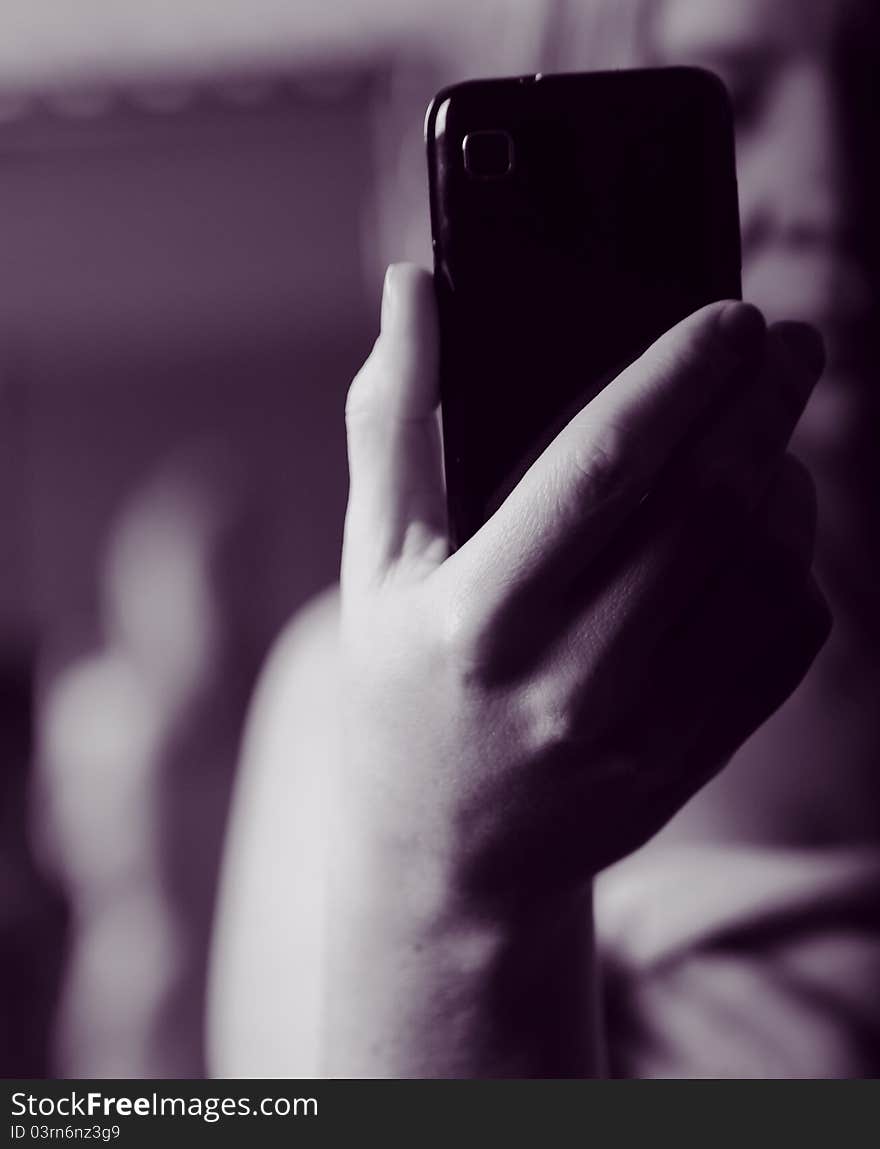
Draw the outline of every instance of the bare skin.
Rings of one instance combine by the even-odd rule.
[[[828,634],[829,615],[810,575],[815,522],[811,482],[785,451],[823,363],[816,333],[800,324],[779,324],[765,333],[759,313],[740,304],[712,305],[675,327],[566,427],[488,524],[455,555],[448,555],[437,431],[436,329],[430,278],[402,264],[386,280],[382,335],[350,392],[347,414],[352,481],[342,571],[343,748],[331,781],[323,1073],[346,1076],[581,1076],[600,1072],[601,1039],[593,1002],[589,887],[592,876],[654,835],[795,686]]]
[[[872,142],[838,130],[846,115],[839,52],[844,41],[866,52],[877,39],[858,31],[872,6],[848,0],[665,0],[651,6],[647,63],[701,63],[720,72],[734,94],[743,234],[744,288],[772,320],[791,314],[810,318],[826,336],[831,362],[791,440],[818,480],[821,520],[816,567],[835,611],[835,629],[801,688],[763,724],[805,670],[824,630],[806,600],[812,531],[808,486],[782,461],[786,432],[773,432],[759,477],[748,490],[757,443],[788,372],[767,366],[768,349],[728,380],[727,400],[711,414],[730,464],[722,514],[710,514],[706,581],[684,601],[671,675],[646,662],[634,676],[620,631],[583,651],[587,607],[618,600],[644,619],[650,588],[676,585],[673,576],[651,582],[652,560],[635,565],[645,581],[624,575],[650,535],[673,525],[662,513],[684,505],[658,487],[613,562],[606,560],[603,594],[561,599],[556,585],[495,625],[502,646],[524,630],[529,638],[516,681],[499,685],[473,655],[473,639],[493,630],[490,612],[459,627],[459,604],[480,605],[483,587],[512,586],[519,571],[516,531],[498,530],[501,575],[453,593],[457,567],[435,579],[447,564],[436,463],[432,322],[425,314],[405,332],[385,330],[352,400],[353,505],[347,533],[345,643],[339,651],[337,599],[326,600],[293,626],[267,675],[254,733],[275,730],[271,747],[252,747],[265,766],[245,773],[245,804],[255,828],[272,826],[268,811],[286,811],[275,841],[239,822],[228,869],[240,881],[226,933],[230,982],[252,986],[255,968],[272,988],[262,1031],[274,1038],[252,1043],[254,995],[230,994],[244,1012],[227,1011],[217,1030],[222,1071],[384,1075],[595,1072],[601,1069],[601,1040],[590,1012],[590,932],[573,930],[566,944],[540,949],[543,935],[564,939],[575,904],[584,921],[592,867],[663,823],[656,800],[678,798],[666,736],[626,750],[630,778],[656,781],[650,800],[632,790],[619,818],[600,818],[593,786],[601,757],[590,753],[603,738],[589,692],[604,676],[565,678],[565,667],[609,666],[608,653],[620,650],[621,683],[611,690],[634,731],[650,729],[652,689],[667,686],[716,732],[714,749],[702,748],[706,777],[756,728],[733,764],[690,801],[656,841],[690,838],[809,843],[876,836],[877,607],[873,584],[877,481],[871,355],[865,343],[865,252],[852,199],[852,165]],[[753,592],[767,581],[765,557],[743,579],[739,606],[720,609],[734,573],[747,571],[751,546],[800,555],[762,607]],[[327,727],[337,731],[338,712],[318,682],[334,683],[342,665],[369,690],[347,694],[351,755],[330,754]],[[240,928],[273,872],[309,876],[285,881],[262,920],[269,942],[255,951]],[[461,663],[477,672],[465,676],[470,742],[443,717],[443,692]],[[525,868],[552,880],[519,918],[498,888]],[[495,779],[513,777],[521,766],[525,816],[507,826]],[[323,895],[326,808],[337,810],[335,879],[328,898]],[[379,771],[401,821],[391,849],[378,787],[361,785]],[[456,767],[431,768],[432,754],[402,747],[432,745],[435,719]],[[555,702],[554,681],[581,686],[576,714]],[[419,653],[441,647],[430,661],[430,696],[421,696]],[[743,668],[734,688],[719,686],[740,642]],[[450,816],[464,791],[477,806],[483,815],[463,820]],[[539,847],[550,844],[577,871],[547,865]],[[753,689],[757,698],[748,716],[724,709]],[[419,511],[413,515],[387,495],[405,486]],[[654,710],[669,715],[669,744],[674,743],[675,712],[660,693]],[[479,826],[478,844],[461,850],[461,825]],[[578,747],[577,767],[558,769],[567,743]],[[679,558],[694,554],[693,537],[681,526]],[[783,604],[804,615],[778,633]],[[375,558],[360,560],[377,539],[397,540]],[[389,748],[373,761],[372,738],[382,729]],[[398,893],[409,889],[420,912],[408,914]],[[475,856],[493,858],[492,866],[448,864]],[[501,875],[494,885],[474,884],[474,874]],[[524,526],[534,531],[536,511],[528,504]],[[796,593],[780,592],[798,569]],[[688,652],[686,634],[708,645]],[[550,608],[574,601],[561,620]],[[457,790],[460,779],[492,778]],[[636,624],[631,649],[645,638]],[[703,690],[722,700],[713,710]]]

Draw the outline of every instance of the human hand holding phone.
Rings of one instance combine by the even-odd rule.
[[[400,265],[387,276],[381,335],[351,389],[347,409],[351,482],[342,569],[343,753],[330,780],[326,976],[330,987],[323,1068],[340,1076],[580,1076],[597,1070],[596,1026],[571,1020],[591,1017],[589,916],[583,901],[591,877],[655,833],[798,683],[829,632],[829,613],[810,575],[815,517],[812,483],[785,447],[822,367],[821,345],[812,329],[791,322],[766,329],[756,309],[733,301],[706,306],[668,331],[565,426],[488,521],[454,553],[450,554],[438,424],[438,340],[434,286],[426,272]]]

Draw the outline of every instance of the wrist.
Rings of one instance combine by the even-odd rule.
[[[453,866],[391,856],[383,850],[366,857],[349,838],[346,850],[336,856],[328,887],[324,1049],[324,1070],[334,1076],[588,1076],[598,1073],[596,988],[590,887],[519,906],[490,907],[474,902],[456,881]]]

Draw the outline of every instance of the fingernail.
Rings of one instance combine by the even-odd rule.
[[[380,321],[381,330],[387,330],[394,322],[395,293],[394,280],[394,265],[390,265],[386,271],[383,286]]]
[[[737,301],[728,303],[721,311],[718,317],[718,325],[727,348],[735,361],[741,361],[757,354],[763,344],[766,331],[766,324],[763,314],[754,305]]]
[[[785,321],[774,326],[778,332],[786,348],[795,360],[805,366],[812,376],[818,377],[824,368],[826,359],[823,339],[818,330],[809,324],[795,321]]]

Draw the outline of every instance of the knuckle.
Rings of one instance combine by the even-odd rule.
[[[345,415],[346,423],[350,425],[360,421],[363,417],[372,413],[376,391],[376,359],[377,351],[375,346],[373,350],[352,380],[346,396],[345,409]]]
[[[522,724],[527,734],[527,740],[533,753],[545,753],[572,746],[578,739],[579,722],[577,705],[574,699],[565,693],[550,690],[545,683],[533,684],[524,691],[522,706]]]
[[[620,420],[593,427],[577,445],[571,456],[574,477],[570,497],[588,505],[607,502],[618,496],[626,486],[628,475],[627,460],[632,454],[632,434]]]
[[[489,650],[491,633],[485,619],[468,601],[468,596],[458,595],[444,602],[434,614],[435,634],[438,643],[442,650],[445,664],[454,669],[456,675],[465,686],[484,683],[488,677],[490,665]]]

